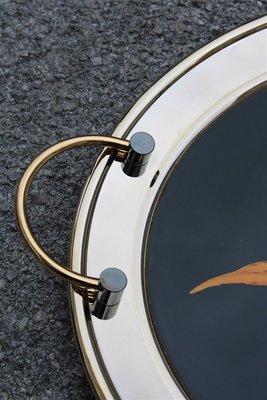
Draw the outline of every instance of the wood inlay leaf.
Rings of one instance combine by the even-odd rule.
[[[237,284],[256,285],[267,286],[267,261],[262,261],[254,263],[245,266],[232,272],[215,277],[204,282],[194,288],[189,293],[192,294],[205,290],[205,289],[226,284]]]

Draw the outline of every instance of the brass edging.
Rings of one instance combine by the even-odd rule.
[[[267,17],[261,17],[261,18],[243,25],[225,34],[205,45],[200,49],[187,56],[175,66],[171,67],[170,71],[166,73],[159,79],[141,96],[137,100],[134,105],[118,125],[113,134],[113,135],[126,138],[133,127],[142,116],[159,97],[172,85],[183,76],[202,62],[219,51],[240,40],[267,27]],[[175,69],[189,58],[196,54],[200,56],[188,66],[177,73],[174,78],[171,78],[166,82],[161,90],[157,91],[156,88],[164,80],[169,79],[166,75],[170,74]],[[78,343],[82,342],[78,330],[79,325],[78,318],[74,305],[75,301],[73,289],[70,289],[71,305],[72,316],[74,323]],[[85,359],[85,354],[82,350],[82,357],[86,370],[91,382],[97,387],[98,385],[98,378],[95,374],[93,367]],[[151,98],[145,106],[141,104],[142,100],[148,95],[147,91],[152,91],[156,91]],[[103,392],[100,389],[97,393],[99,399],[105,400],[106,398]],[[76,223],[72,231],[71,249],[73,248]],[[94,331],[92,326],[90,323],[91,334],[88,332],[91,339],[95,340]],[[99,192],[94,194],[94,201],[96,202],[102,188],[98,187]],[[97,350],[96,356],[100,359],[100,364],[103,363],[99,350]],[[119,397],[114,397],[114,393],[110,392],[109,395],[110,395],[109,399],[119,399]],[[83,191],[85,193],[90,183],[90,178],[89,178]],[[106,370],[104,376],[107,381],[111,381]],[[83,245],[82,252],[82,258],[84,258],[84,254],[86,254],[86,249]],[[215,47],[213,47],[205,52],[205,49],[209,48],[213,42]],[[77,221],[79,217],[79,209],[78,209],[75,220]],[[101,159],[101,155],[95,167],[96,170]],[[90,230],[90,226],[88,226],[87,234],[89,235]],[[102,176],[103,171],[100,174],[100,178],[103,184]],[[136,108],[140,107],[136,114]],[[127,128],[124,128],[124,124],[126,124]],[[131,122],[127,122],[129,118]],[[71,268],[72,266],[72,262],[70,262]],[[224,40],[225,36],[228,39]]]
[[[240,96],[228,107],[220,114],[200,131],[179,155],[167,172],[158,190],[148,216],[144,233],[144,238],[142,248],[142,261],[141,265],[142,273],[142,285],[143,289],[146,312],[152,334],[160,354],[171,375],[181,389],[188,400],[192,400],[193,398],[191,394],[187,393],[187,389],[181,378],[178,379],[174,374],[172,369],[171,362],[163,351],[163,346],[161,343],[155,328],[149,303],[149,299],[146,281],[147,281],[147,276],[148,244],[151,232],[151,227],[156,210],[163,192],[176,167],[189,149],[200,136],[202,136],[206,129],[225,113],[235,105],[256,91],[262,89],[262,87],[267,86],[267,82],[264,82],[245,92]]]

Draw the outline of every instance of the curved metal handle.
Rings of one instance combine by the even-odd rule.
[[[46,251],[42,247],[37,240],[30,226],[27,211],[27,202],[29,190],[32,182],[34,178],[43,165],[55,156],[67,150],[82,146],[100,145],[110,147],[115,153],[117,160],[124,161],[127,159],[130,148],[130,142],[119,138],[94,135],[90,136],[84,136],[72,138],[58,143],[52,146],[43,152],[33,160],[23,175],[18,187],[16,199],[16,212],[18,224],[22,234],[27,244],[31,250],[44,266],[71,284],[76,290],[81,292],[81,289],[100,289],[101,284],[100,279],[81,275],[65,267],[50,257]]]

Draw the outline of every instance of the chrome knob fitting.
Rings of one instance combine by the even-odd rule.
[[[94,302],[91,306],[91,310],[93,315],[100,319],[108,319],[112,318],[115,314],[119,306],[123,292],[127,284],[127,279],[125,274],[120,269],[114,268],[109,268],[104,270],[101,274],[99,279],[100,283],[96,298]]]
[[[130,147],[126,159],[123,164],[123,172],[127,175],[131,177],[138,177],[142,175],[145,171],[149,161],[149,159],[155,147],[155,142],[152,136],[145,132],[136,132],[130,139]]]

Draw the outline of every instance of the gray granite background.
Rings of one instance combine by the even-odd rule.
[[[194,1],[184,0],[147,1],[129,0],[50,0],[16,1],[0,0],[0,237],[1,241],[0,272],[0,400],[91,399],[93,395],[81,364],[73,334],[69,312],[66,285],[41,268],[26,248],[17,230],[14,213],[15,190],[22,172],[36,154],[48,146],[64,138],[91,133],[110,134],[126,112],[144,91],[170,68],[194,50],[227,31],[266,13],[267,1],[231,0]],[[98,151],[85,149],[72,151],[49,163],[34,184],[30,199],[30,212],[32,224],[38,237],[49,251],[61,262],[67,263],[68,246],[73,218],[82,188]]]

